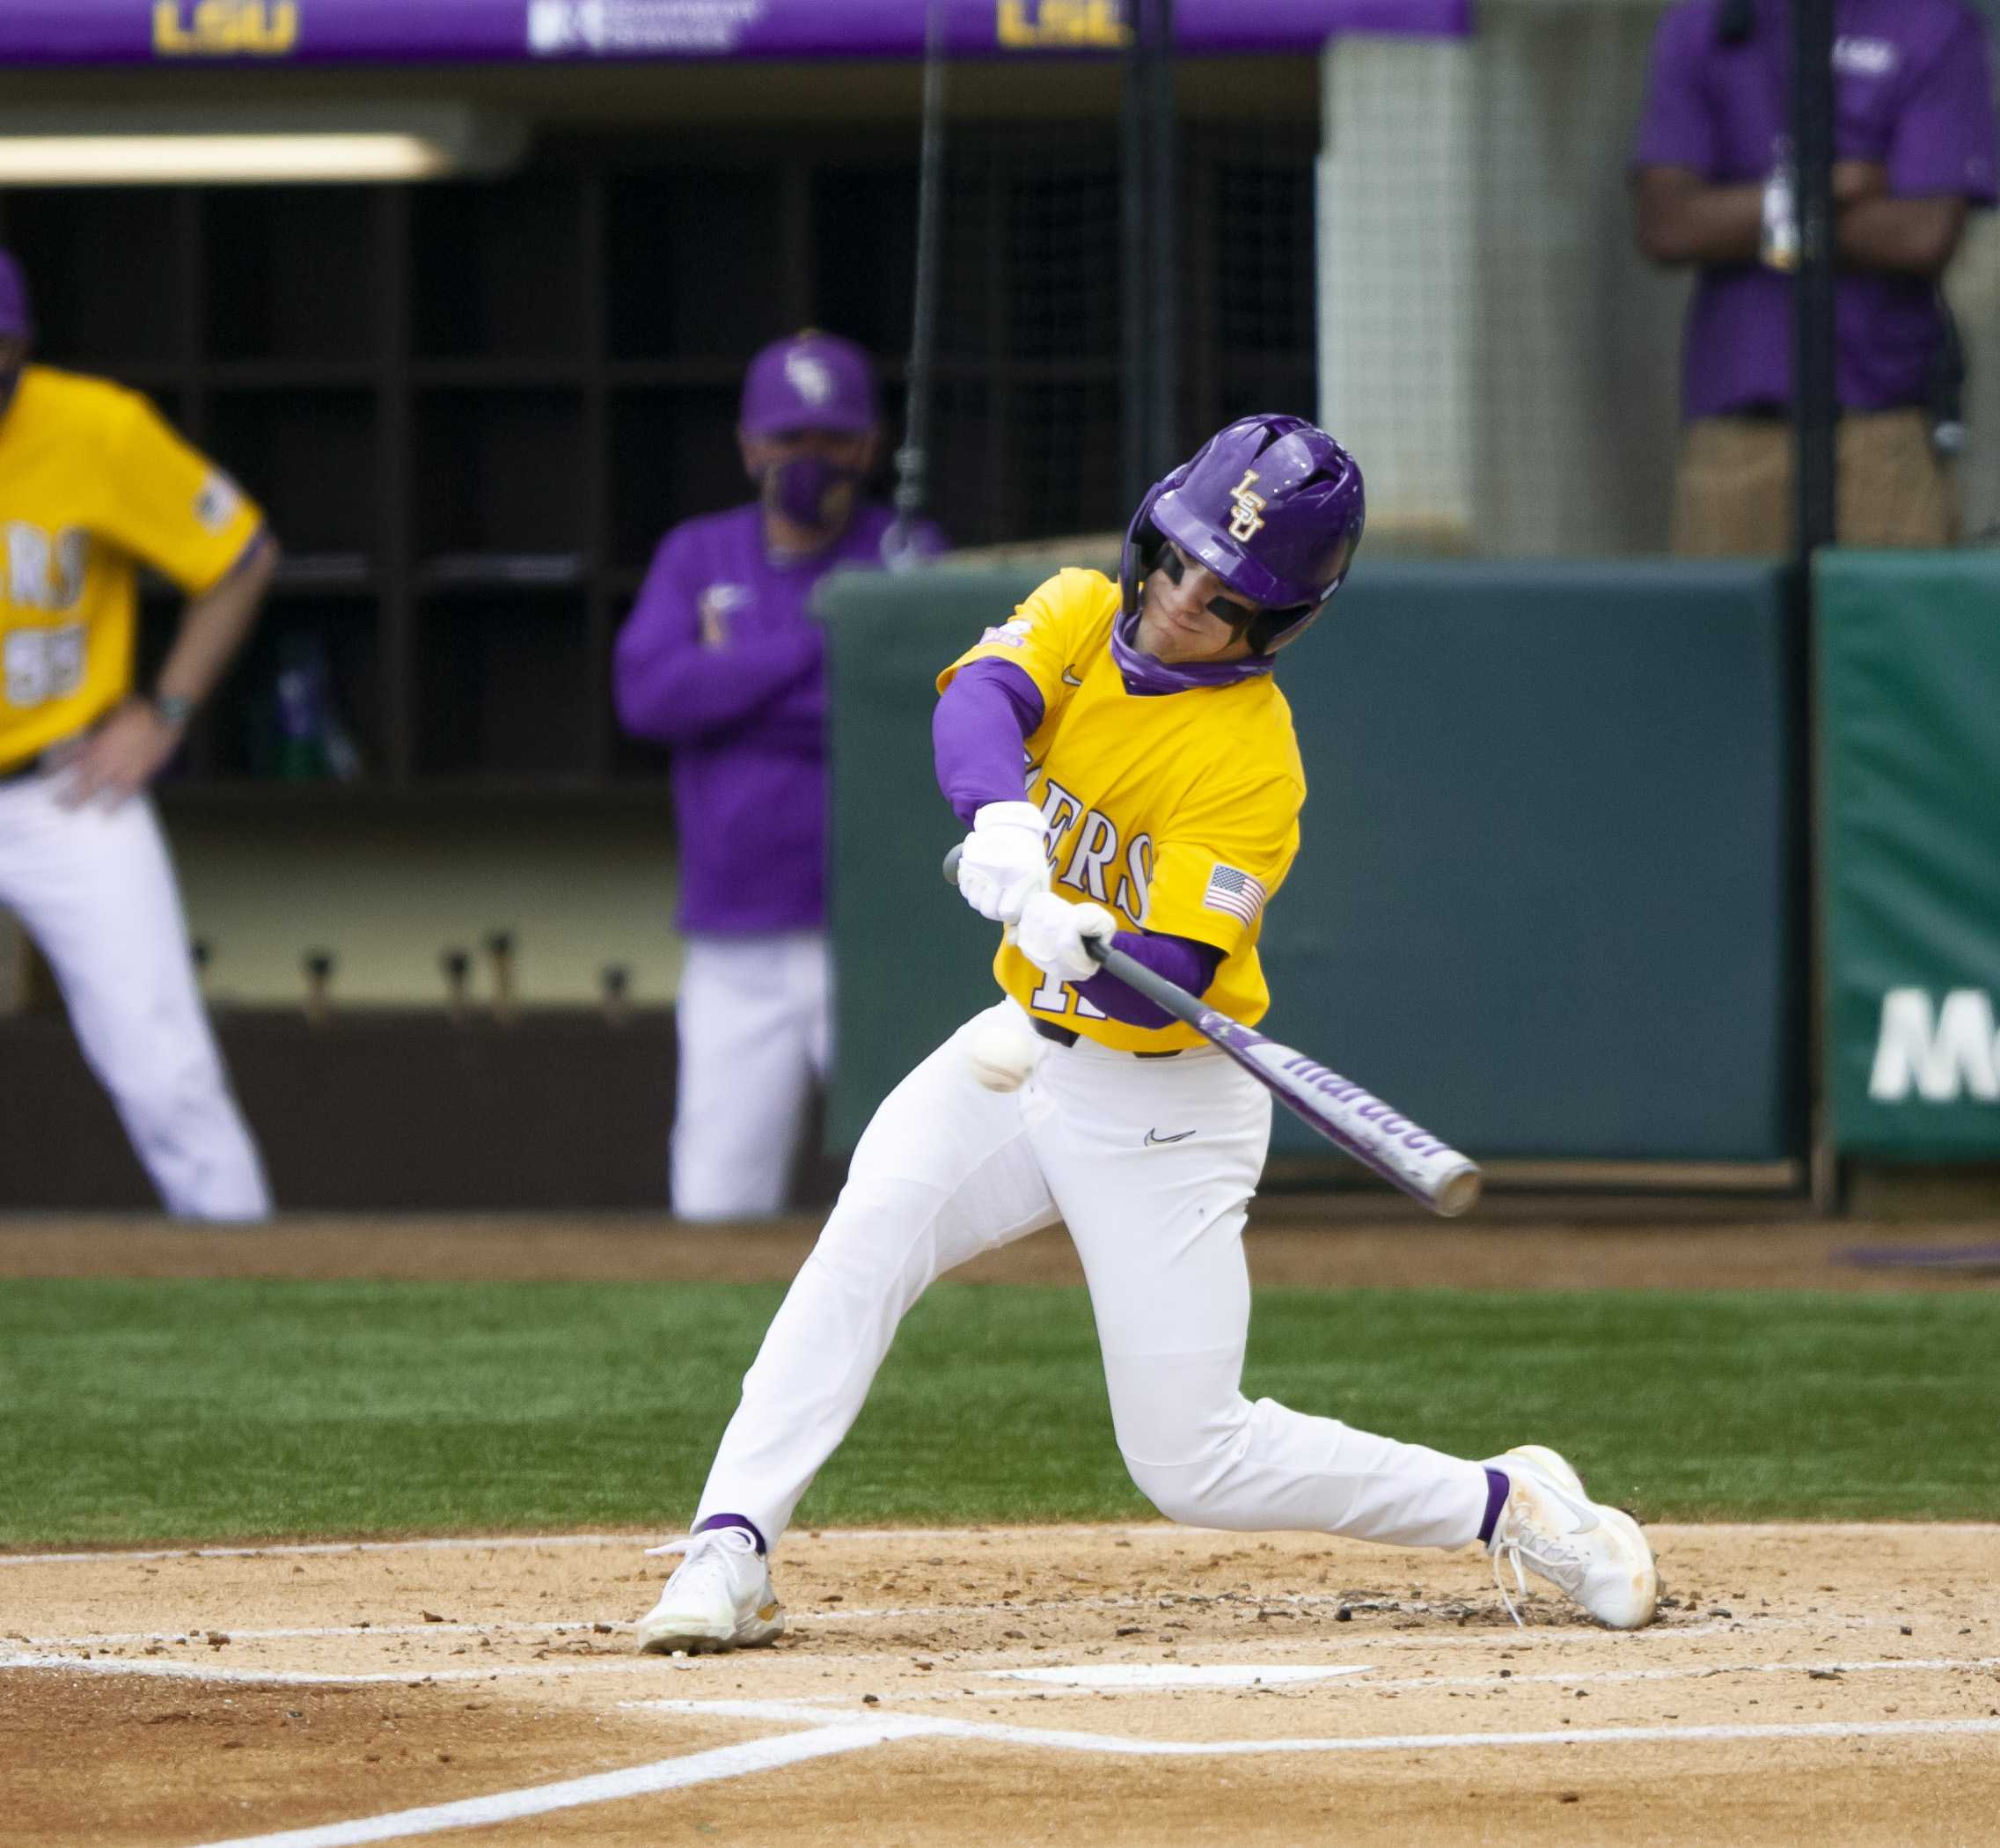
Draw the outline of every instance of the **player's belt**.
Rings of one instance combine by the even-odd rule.
[[[1061,1027],[1037,1016],[1030,1016],[1030,1025],[1038,1036],[1063,1047],[1073,1047],[1081,1037],[1076,1031]],[[1161,1059],[1177,1056],[1182,1049],[1176,1048],[1161,1051],[1133,1052],[1131,1056],[1141,1059]]]
[[[40,774],[41,767],[41,753],[35,754],[0,768],[0,785],[29,780]]]

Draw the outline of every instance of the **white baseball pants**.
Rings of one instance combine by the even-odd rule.
[[[825,1079],[829,1060],[831,985],[827,939],[817,931],[735,938],[690,938],[676,1005],[678,1057],[675,1120],[670,1138],[670,1193],[675,1216],[690,1221],[721,1221],[772,1215],[780,1209],[813,1088]]]
[[[985,1090],[971,1074],[965,1043],[985,1021],[1026,1021],[1010,1001],[970,1021],[890,1094],[865,1132],[835,1210],[768,1331],[710,1473],[696,1519],[731,1512],[754,1522],[773,1547],[812,1478],[850,1429],[902,1316],[935,1277],[971,1258],[1062,1219],[1082,1260],[1095,1318],[1117,1442],[1134,1482],[1166,1516],[1191,1524],[1244,1530],[1310,1529],[1407,1545],[1457,1546],[1476,1539],[1489,1495],[1484,1467],[1241,1394],[1250,1298],[1241,1236],[1268,1145],[1271,1096],[1220,1052],[1205,1049],[1147,1060],[1093,1045],[1048,1046],[1025,1087],[1012,1094]]]
[[[85,1060],[112,1098],[137,1155],[170,1214],[192,1219],[240,1221],[266,1219],[273,1207],[258,1153],[234,1098],[195,983],[185,920],[173,871],[152,804],[142,796],[110,810],[94,804],[73,810],[57,802],[60,776],[40,776],[0,785],[0,901],[14,912],[54,971]]]

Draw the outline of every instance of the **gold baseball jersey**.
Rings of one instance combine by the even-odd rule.
[[[243,555],[263,525],[262,515],[223,473],[180,439],[144,397],[106,381],[29,365],[0,422],[0,769],[11,767],[84,730],[128,694],[132,683],[138,565],[150,565],[193,596],[211,590]]]
[[[1027,799],[1040,805],[1050,828],[1054,891],[1075,902],[1094,901],[1112,909],[1125,926],[1200,941],[1224,952],[1205,1000],[1245,1024],[1261,1018],[1270,1000],[1256,950],[1264,906],[1286,878],[1298,849],[1304,780],[1289,706],[1269,674],[1160,696],[1128,693],[1108,644],[1120,604],[1119,587],[1099,572],[1070,568],[1051,578],[938,678],[941,693],[961,667],[978,659],[1007,660],[1033,679],[1045,704],[1043,722],[1028,740]],[[1106,1017],[1070,986],[1044,974],[1005,941],[993,965],[1002,989],[1028,1009],[1116,1050],[1161,1051],[1202,1045],[1199,1034],[1178,1021],[1151,1030]]]

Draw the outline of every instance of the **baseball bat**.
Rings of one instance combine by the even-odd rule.
[[[1086,938],[1086,950],[1104,969],[1168,1014],[1188,1024],[1244,1069],[1317,1133],[1440,1216],[1457,1216],[1469,1210],[1479,1199],[1482,1173],[1475,1162],[1360,1086],[1307,1056],[1237,1022],[1112,946]],[[954,847],[944,861],[944,877],[956,885],[960,847]]]

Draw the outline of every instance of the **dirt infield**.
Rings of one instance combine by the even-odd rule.
[[[1516,1629],[1478,1556],[1392,1551],[1310,1536],[1253,1537],[1153,1525],[1124,1529],[795,1534],[778,1563],[792,1627],[777,1648],[728,1658],[640,1658],[628,1632],[671,1562],[644,1558],[641,1535],[0,1557],[0,1842],[11,1848],[173,1848],[196,1844],[325,1848],[388,1839],[507,1844],[1967,1844],[2000,1836],[2000,1527],[1658,1527],[1667,1592],[1660,1623],[1634,1636],[1600,1632],[1556,1599],[1531,1598]],[[1691,1224],[1669,1231],[1525,1224],[1467,1230],[1392,1222],[1264,1228],[1250,1241],[1258,1280],[1327,1286],[1819,1287],[2000,1287],[1977,1254],[1989,1228]],[[0,1222],[0,1275],[661,1279],[788,1277],[810,1243],[810,1227],[690,1236],[647,1221],[305,1220],[251,1232],[20,1219]],[[1021,1282],[1076,1280],[1067,1243],[1044,1235],[962,1273]]]
[[[1733,1220],[1709,1215],[1676,1223],[1570,1224],[1539,1215],[1447,1226],[1416,1214],[1387,1217],[1331,1214],[1322,1206],[1279,1202],[1264,1206],[1246,1241],[1255,1282],[1317,1288],[1449,1285],[1467,1288],[1799,1288],[1843,1290],[2000,1287],[2000,1237],[1992,1221],[1891,1223]],[[0,1278],[89,1276],[588,1281],[789,1280],[811,1245],[818,1221],[802,1219],[742,1228],[688,1229],[651,1215],[289,1215],[272,1228],[196,1228],[137,1215],[79,1218],[0,1215]],[[952,1272],[955,1281],[1081,1284],[1081,1268],[1060,1228],[1034,1236]]]
[[[191,1554],[0,1558],[0,1754],[9,1795],[0,1837],[19,1848],[252,1842],[322,1848],[366,1838],[629,1845],[705,1839],[763,1844],[1116,1843],[1671,1843],[1966,1844],[1990,1841],[2000,1794],[2000,1623],[1990,1574],[2000,1531],[1990,1528],[1662,1528],[1654,1531],[1673,1601],[1652,1631],[1615,1636],[1538,1597],[1522,1631],[1509,1623],[1481,1558],[1148,1528],[795,1536],[779,1572],[794,1625],[773,1650],[691,1660],[638,1657],[626,1632],[664,1570],[632,1536]]]

